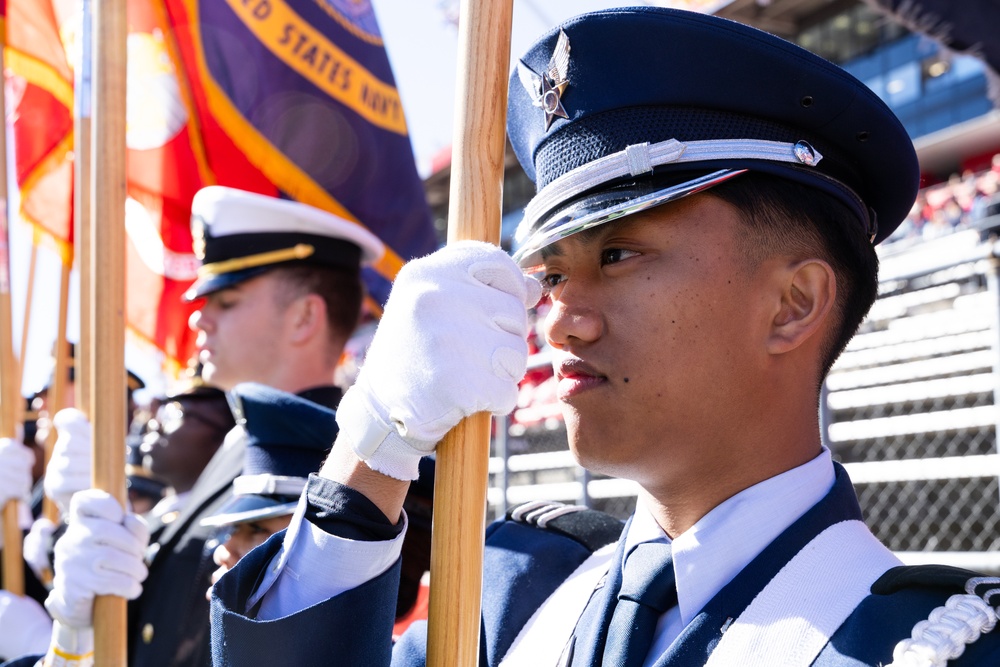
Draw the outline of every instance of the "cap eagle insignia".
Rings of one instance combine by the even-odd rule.
[[[570,48],[568,37],[564,31],[560,30],[555,49],[545,72],[539,75],[521,61],[518,62],[517,70],[521,83],[532,97],[534,105],[542,109],[545,117],[545,126],[546,132],[556,117],[569,118],[562,103],[561,96],[569,83],[567,76],[568,71]]]

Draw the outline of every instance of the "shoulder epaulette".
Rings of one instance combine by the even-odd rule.
[[[940,565],[919,565],[917,566],[900,566],[892,568],[886,572],[876,581],[871,585],[871,592],[876,595],[889,595],[904,589],[914,587],[947,589],[964,592],[966,584],[970,579],[981,577],[980,573],[950,566]]]
[[[915,664],[941,664],[961,656],[967,646],[994,629],[1000,619],[1000,596],[1000,578],[982,576],[975,572],[942,565],[901,566],[890,569],[872,585],[871,592],[876,595],[888,595],[909,587],[934,588],[956,591],[943,605],[932,610],[927,619],[916,623],[910,637],[898,643],[893,653],[893,663],[887,667]],[[919,662],[910,662],[919,657]]]
[[[625,524],[611,515],[579,505],[567,505],[559,502],[533,501],[516,507],[508,511],[507,518],[513,521],[551,531],[573,539],[591,551],[595,551],[600,548],[618,540]]]

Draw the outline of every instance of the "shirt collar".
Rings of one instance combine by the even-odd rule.
[[[825,446],[819,455],[807,463],[765,480],[738,493],[714,508],[694,525],[671,542],[640,498],[626,537],[626,554],[637,544],[648,541],[661,540],[672,544],[673,563],[678,591],[678,607],[683,625],[687,625],[705,605],[770,543],[832,489],[835,475],[830,452]]]

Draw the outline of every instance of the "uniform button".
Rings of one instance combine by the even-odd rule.
[[[151,644],[154,634],[154,628],[152,624],[148,623],[143,626],[142,631],[142,639],[145,644]]]

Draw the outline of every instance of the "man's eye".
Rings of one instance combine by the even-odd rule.
[[[639,254],[637,252],[620,248],[610,248],[602,251],[601,256],[601,264],[602,266],[619,262]]]
[[[543,289],[547,292],[553,289],[565,279],[564,274],[550,273],[545,275],[540,279]]]

